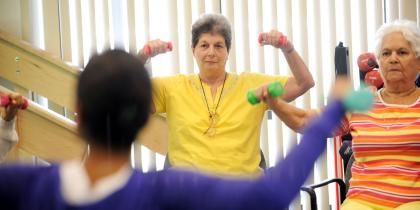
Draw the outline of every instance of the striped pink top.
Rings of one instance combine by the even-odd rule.
[[[378,91],[378,96],[374,105],[373,109],[366,113],[354,113],[348,116],[347,126],[350,130],[353,137],[353,147],[354,155],[356,160],[352,168],[352,177],[348,194],[348,198],[362,200],[378,207],[381,206],[394,208],[404,203],[420,200],[420,98],[414,103],[410,105],[406,105],[386,104],[382,99]]]

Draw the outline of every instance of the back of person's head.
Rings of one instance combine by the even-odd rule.
[[[416,58],[420,56],[420,30],[415,21],[405,20],[401,19],[403,20],[398,20],[388,23],[384,24],[378,29],[376,33],[375,54],[378,59],[380,56],[381,48],[383,40],[384,37],[389,34],[395,32],[401,32],[402,34],[405,38],[410,43],[413,50],[416,54]]]
[[[121,50],[110,50],[98,55],[93,56],[81,74],[78,82],[77,91],[77,99],[79,111],[79,128],[83,137],[91,144],[110,148],[115,151],[125,151],[129,149],[138,132],[146,123],[149,116],[151,104],[151,84],[149,76],[144,67],[143,63],[136,57]]]
[[[227,49],[229,51],[231,47],[232,34],[231,30],[231,26],[229,22],[226,17],[220,14],[212,13],[208,14],[204,14],[201,16],[195,22],[192,26],[192,46],[195,47],[199,41],[200,37],[203,33],[216,33],[222,35],[224,38]]]

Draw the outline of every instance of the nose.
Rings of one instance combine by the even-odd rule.
[[[396,63],[400,62],[399,61],[399,58],[397,52],[392,52],[392,53],[389,59],[389,62],[393,64]]]
[[[210,45],[208,49],[208,50],[207,54],[212,56],[215,55],[215,50],[214,46]]]

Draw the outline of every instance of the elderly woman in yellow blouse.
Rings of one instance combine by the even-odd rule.
[[[375,54],[379,61],[380,71],[384,81],[384,88],[377,91],[376,100],[372,109],[365,113],[349,113],[339,133],[351,132],[353,139],[353,150],[355,158],[352,168],[352,176],[347,197],[342,206],[341,210],[420,210],[420,89],[414,84],[420,72],[420,30],[413,21],[401,20],[391,23],[385,24],[377,30]],[[313,110],[302,110],[276,99],[268,97],[263,87],[258,89],[260,98],[265,99],[268,104],[287,125],[297,131],[301,130],[312,116],[318,113]]]
[[[264,113],[268,107],[264,103],[254,106],[250,105],[246,99],[247,91],[268,82],[279,81],[285,86],[285,93],[282,98],[290,102],[305,92],[315,84],[307,67],[289,40],[282,44],[278,43],[283,33],[274,30],[262,35],[263,44],[271,45],[282,50],[283,54],[288,62],[294,77],[245,72],[240,74],[227,72],[225,67],[232,41],[231,25],[224,16],[219,14],[204,14],[192,25],[192,38],[191,49],[199,69],[199,74],[183,74],[167,77],[153,78],[153,102],[156,113],[166,113],[169,127],[169,148],[168,153],[170,165],[197,169],[213,173],[237,175],[255,174],[259,172],[260,154],[260,128]],[[153,53],[149,54],[142,49],[138,55],[144,60],[167,51],[167,43],[159,40],[151,40],[147,44]]]

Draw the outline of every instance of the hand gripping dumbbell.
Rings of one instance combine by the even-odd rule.
[[[374,98],[372,93],[368,88],[367,89],[365,83],[360,86],[363,87],[359,90],[355,91],[350,91],[343,99],[343,103],[347,110],[351,112],[355,111],[359,111],[361,112],[369,110],[372,107],[373,103],[373,98]]]
[[[143,51],[145,55],[150,56],[152,55],[153,51],[153,50],[149,44],[147,44],[143,47]],[[167,45],[165,49],[165,52],[171,51],[173,50],[173,46],[172,42],[167,42]]]
[[[278,40],[278,44],[279,44],[283,46],[287,44],[287,36],[280,36]],[[263,33],[260,33],[258,37],[258,40],[259,44],[262,44],[264,40],[263,35]]]
[[[281,96],[284,92],[284,88],[282,84],[280,82],[276,81],[271,83],[267,86],[268,93],[273,97],[277,97]],[[250,104],[254,105],[260,103],[260,99],[258,99],[256,95],[255,90],[249,90],[247,93],[247,99]]]
[[[2,107],[6,107],[10,105],[11,101],[11,100],[7,95],[3,95],[1,96],[0,97],[0,106]],[[24,97],[24,102],[20,108],[21,109],[26,109],[28,107],[29,103],[27,99],[25,98]]]

